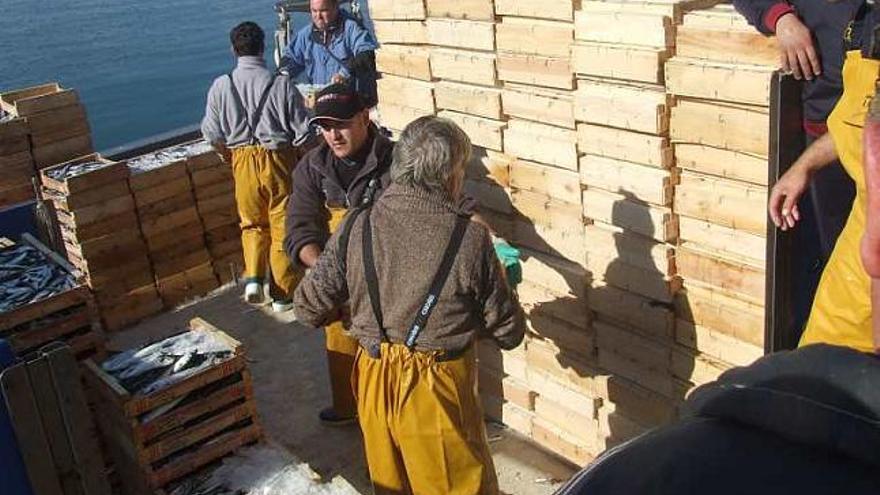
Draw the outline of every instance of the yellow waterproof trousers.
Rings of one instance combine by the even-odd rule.
[[[353,380],[356,392],[359,416],[371,480],[376,494],[461,495],[498,494],[498,487],[494,466],[488,445],[481,407],[476,392],[476,362],[473,348],[457,359],[443,362],[437,360],[438,353],[412,352],[403,345],[382,343],[378,360],[362,349],[358,352]]]
[[[326,347],[333,405],[334,412],[341,417],[354,417],[357,413],[356,405],[353,393],[351,378],[355,360],[355,356],[359,348],[357,340],[349,336],[346,332],[342,322],[337,321],[325,327]],[[329,229],[334,233],[341,223],[347,211],[345,208],[332,208]]]
[[[289,299],[301,278],[301,274],[295,271],[283,247],[287,206],[291,188],[291,172],[298,158],[298,152],[293,148],[280,151],[268,150],[260,146],[245,146],[232,149],[232,166],[235,185],[235,195],[240,221],[245,269],[244,277],[248,281],[266,282],[266,265],[270,267],[274,291],[281,292],[272,296],[281,299]]]

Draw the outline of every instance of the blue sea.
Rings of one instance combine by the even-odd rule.
[[[203,113],[206,93],[213,78],[233,69],[234,59],[230,51],[228,33],[239,22],[250,20],[261,25],[267,34],[267,60],[271,61],[272,40],[277,21],[272,0],[1,0],[0,8],[0,92],[55,80],[77,90],[87,108],[96,149],[102,150],[199,122]],[[303,26],[306,17],[297,17],[294,24]]]

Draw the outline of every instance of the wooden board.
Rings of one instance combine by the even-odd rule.
[[[444,110],[439,112],[438,116],[449,119],[457,124],[469,136],[471,141],[474,145],[493,150],[501,151],[503,148],[503,140],[502,131],[507,126],[506,122],[454,112]]]
[[[736,64],[752,64],[774,66],[778,63],[778,48],[775,38],[763,36],[754,29],[747,30],[717,29],[693,25],[687,21],[690,16],[686,15],[684,24],[677,27],[676,34],[676,54],[683,57],[703,59]]]
[[[622,82],[597,79],[580,79],[578,83],[578,89],[575,95],[575,117],[578,121],[619,128],[651,134],[663,135],[668,131],[669,117],[669,98],[662,87],[648,85],[628,84]]]
[[[766,251],[766,239],[762,236],[681,215],[679,219],[679,229],[681,242],[693,245],[698,245],[713,251],[730,253],[735,256],[740,256],[754,260],[752,264],[759,265],[765,263]]]
[[[590,321],[590,312],[587,303],[584,299],[569,295],[565,296],[528,282],[523,282],[518,288],[520,302],[529,315],[549,316],[563,321],[575,327],[586,331],[589,327]]]
[[[186,198],[188,203],[195,204],[195,199],[192,192],[192,186],[188,176],[184,176],[170,181],[160,186],[134,192],[134,197],[136,206],[141,209],[160,202],[177,200],[180,198]]]
[[[676,345],[672,354],[671,369],[673,376],[680,380],[684,381],[683,388],[689,389],[691,384],[698,386],[710,383],[715,381],[719,378],[721,374],[730,369],[733,365],[718,360],[704,354],[695,352],[683,346]]]
[[[675,210],[679,214],[721,225],[733,229],[745,231],[762,237],[766,235],[767,221],[767,189],[763,186],[756,186],[689,172],[682,172],[675,192]]]
[[[428,113],[432,113],[436,111],[434,99],[434,84],[428,82],[400,77],[391,75],[386,75],[377,81],[377,86],[379,101],[390,103],[396,105],[422,110]]]
[[[769,161],[766,157],[695,144],[675,143],[674,149],[677,166],[682,169],[723,178],[766,186],[768,182]]]
[[[141,171],[135,168],[131,168],[131,175],[129,178],[129,183],[133,193],[144,190],[163,186],[168,183],[182,180],[190,184],[190,180],[185,160],[179,160],[181,161],[171,162],[159,167],[145,171]]]
[[[580,152],[602,156],[665,169],[671,167],[674,162],[674,156],[668,138],[590,124],[578,124],[578,143]]]
[[[575,326],[561,319],[539,312],[534,312],[528,316],[527,325],[530,332],[526,353],[528,371],[539,370],[550,375],[563,385],[573,389],[587,391],[591,390],[592,378],[596,375],[595,336],[592,326],[585,328]]]
[[[408,44],[423,45],[428,43],[426,24],[421,21],[383,21],[377,20],[373,22],[376,38],[381,41],[383,45],[390,43],[395,44]]]
[[[41,183],[48,188],[66,194],[74,194],[129,177],[129,170],[124,162],[115,162],[105,159],[97,154],[90,154],[49,168],[41,171]],[[107,166],[90,172],[59,181],[50,177],[49,173],[53,170],[74,164],[93,161],[100,161],[107,162]]]
[[[673,277],[676,273],[672,246],[616,226],[595,221],[585,227],[585,235],[586,243],[589,247],[588,258],[610,259],[620,263],[628,265],[652,272],[660,272],[664,278]],[[604,273],[607,269],[600,271]]]
[[[597,423],[594,417],[596,410],[577,410],[557,403],[539,395],[535,400],[535,411],[536,417],[548,422],[565,432],[566,438],[578,444],[594,446],[597,433]]]
[[[581,265],[562,258],[528,249],[521,249],[522,279],[551,292],[563,296],[571,296],[580,298],[585,297],[589,281],[587,272]]]
[[[583,229],[549,226],[538,223],[525,219],[516,219],[513,225],[513,239],[516,244],[545,253],[561,257],[578,264],[584,265],[587,254],[587,247],[584,237]],[[566,212],[566,216],[573,213]]]
[[[675,295],[681,287],[681,280],[674,276],[668,276],[657,267],[647,268],[626,263],[612,254],[600,253],[589,250],[587,256],[586,267],[591,274],[591,279],[598,282],[631,292],[655,301],[666,303],[671,303]]]
[[[734,296],[730,293],[701,284],[695,281],[686,281],[686,287],[676,296],[676,313],[679,318],[711,330],[721,332],[743,342],[764,348],[764,312],[763,305],[749,302]]]
[[[770,84],[775,67],[769,66],[728,64],[682,57],[674,57],[666,63],[665,73],[667,90],[672,94],[682,96],[765,106],[770,105]]]
[[[434,94],[437,108],[450,110],[462,113],[470,114],[491,119],[499,120],[503,118],[501,94],[501,89],[459,83],[448,81],[441,81],[436,83]]]
[[[743,341],[722,332],[698,325],[680,318],[676,323],[676,341],[680,344],[713,358],[738,366],[747,366],[765,354],[763,347]]]
[[[580,181],[585,185],[599,188],[633,197],[633,198],[660,206],[671,206],[673,189],[677,174],[673,171],[646,166],[621,160],[588,154],[581,157],[580,162]]]
[[[525,55],[506,52],[498,52],[497,57],[498,79],[509,82],[569,90],[574,89],[574,76],[570,57],[561,57],[555,58],[532,55]]]
[[[124,195],[108,198],[103,203],[95,203],[66,212],[67,221],[71,222],[78,227],[82,227],[101,222],[113,217],[135,210],[135,203],[132,195]]]
[[[508,123],[508,127],[504,132],[504,151],[510,155],[536,162],[550,164],[576,172],[578,166],[577,159],[578,155],[577,136],[575,132],[571,130],[523,120],[511,119]]]
[[[493,86],[497,83],[496,64],[496,58],[495,54],[446,48],[435,48],[431,50],[430,59],[431,69],[435,77],[466,83],[478,84],[488,86]]]
[[[708,145],[719,148],[765,156],[769,153],[769,114],[767,108],[700,101],[678,98],[672,110],[670,127],[672,140],[679,142]]]
[[[495,28],[493,22],[460,20],[455,19],[430,18],[426,21],[428,40],[431,45],[465,49],[470,50],[491,51],[495,50]]]
[[[683,15],[687,12],[711,7],[717,4],[720,0],[615,0],[611,1],[603,0],[582,0],[580,11],[587,13],[638,13],[669,17],[674,20],[676,24],[680,23]]]
[[[597,406],[595,397],[590,394],[593,384],[592,377],[599,371],[594,368],[585,371],[584,377],[578,374],[568,373],[561,377],[559,367],[549,368],[541,368],[530,366],[528,376],[528,384],[530,388],[539,392],[541,396],[558,403],[565,404],[576,410],[591,411],[595,410]],[[532,353],[533,363],[536,356]]]
[[[513,117],[574,129],[575,125],[574,108],[574,100],[572,92],[561,90],[546,90],[538,88],[513,84],[507,84],[502,93],[502,98],[504,113]]]
[[[602,281],[594,281],[588,292],[587,298],[590,306],[600,317],[640,331],[664,342],[673,340],[674,335],[674,314],[670,305],[660,304],[655,301],[621,288],[610,285]],[[600,338],[599,346],[601,350],[602,343]],[[598,332],[600,326],[595,326]]]
[[[494,21],[495,17],[493,0],[425,0],[428,17],[435,17],[471,20]]]
[[[65,162],[78,157],[92,153],[94,151],[90,135],[86,133],[50,143],[38,146],[32,147],[31,152],[34,158],[35,166],[39,169]]]
[[[678,220],[669,208],[653,206],[622,195],[593,188],[589,188],[584,191],[582,198],[584,217],[596,220],[619,227],[662,242],[674,242],[678,236]]]
[[[573,0],[495,0],[495,15],[506,16],[527,17],[565,21],[572,21],[576,2]]]
[[[369,3],[370,17],[377,20],[423,20],[426,16],[426,10],[423,0],[373,0]]]
[[[650,13],[618,11],[614,12],[593,10],[595,11],[575,11],[575,37],[579,40],[615,44],[625,44],[667,48],[674,47],[675,39],[675,31],[672,19],[666,16]]]
[[[74,90],[63,88],[56,82],[0,93],[0,108],[19,117],[24,117],[78,103],[78,96]]]
[[[517,160],[511,164],[510,175],[511,186],[521,190],[527,190],[547,196],[548,198],[571,204],[580,205],[581,189],[578,174],[575,172],[521,160]]]
[[[574,231],[583,229],[583,224],[581,208],[578,204],[566,203],[552,199],[543,194],[525,190],[514,189],[511,194],[513,204],[521,215],[530,221],[540,225],[561,230],[566,229]]]
[[[570,58],[570,46],[573,40],[573,26],[568,22],[545,21],[532,18],[504,17],[501,22],[496,24],[496,43],[498,51],[557,58]],[[541,40],[540,44],[534,41]]]
[[[429,81],[433,80],[430,58],[431,49],[421,46],[404,46],[387,44],[376,51],[376,60],[377,70],[382,73]]]
[[[663,66],[672,53],[667,49],[635,46],[631,45],[615,45],[580,41],[572,44],[572,68],[574,72],[589,76],[618,79],[656,84],[664,84]]]
[[[73,195],[66,195],[60,194],[50,189],[43,189],[43,197],[54,202],[55,206],[68,212],[71,212],[84,207],[94,205],[106,201],[110,198],[113,198],[131,195],[127,182],[123,180],[119,180]]]
[[[765,291],[766,281],[763,266],[750,265],[748,259],[721,258],[716,253],[705,250],[692,245],[684,244],[676,250],[676,263],[679,273],[686,283],[691,279],[707,285],[731,292],[755,304],[763,304],[765,297]]]
[[[79,104],[55,108],[50,111],[42,112],[30,115],[27,119],[32,141],[35,146],[39,146],[61,140],[81,134],[89,134],[89,128],[85,107]]]

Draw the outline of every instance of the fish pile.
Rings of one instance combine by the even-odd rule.
[[[10,121],[16,118],[17,117],[13,114],[0,109],[0,123]]]
[[[74,288],[77,284],[76,278],[63,267],[50,259],[40,251],[32,246],[25,244],[18,244],[0,249],[0,313],[8,312],[28,304],[45,299],[57,294]]]
[[[185,159],[191,156],[195,156],[212,150],[211,146],[205,141],[198,141],[198,142],[166,148],[155,152],[150,153],[128,160],[128,165],[132,173],[136,174],[154,170]]]
[[[233,349],[227,344],[219,340],[209,333],[189,331],[141,348],[128,350],[115,355],[103,362],[101,366],[103,370],[111,375],[131,394],[148,395],[161,390],[233,357]]]
[[[116,164],[113,162],[95,161],[87,161],[69,164],[46,171],[46,174],[51,178],[58,181],[62,181],[101,169]]]

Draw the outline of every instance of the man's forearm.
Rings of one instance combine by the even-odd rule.
[[[210,144],[216,152],[220,155],[224,162],[229,163],[231,162],[231,151],[228,147],[225,142],[221,141],[215,141]]]
[[[304,246],[300,249],[299,258],[302,264],[309,268],[313,268],[316,264],[322,252],[321,248],[318,244],[312,243]]]
[[[832,138],[830,133],[826,133],[805,150],[792,167],[800,167],[811,174],[829,165],[839,158]]]

